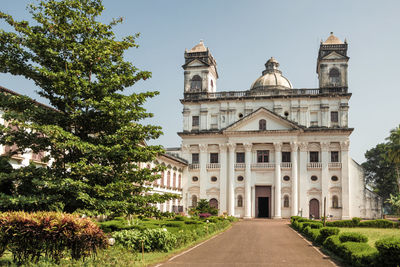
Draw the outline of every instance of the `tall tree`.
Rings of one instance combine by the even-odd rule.
[[[397,193],[397,185],[396,180],[395,165],[389,159],[388,161],[387,153],[389,149],[389,145],[386,143],[382,143],[371,149],[366,152],[365,155],[366,161],[362,165],[365,171],[365,175],[366,183],[370,185],[374,190],[378,194],[385,200],[389,198],[391,194]]]
[[[102,214],[119,213],[153,214],[157,212],[152,203],[163,202],[176,196],[169,194],[147,194],[146,180],[150,182],[160,177],[154,174],[162,169],[158,166],[152,169],[140,168],[139,163],[150,162],[163,151],[162,146],[144,146],[146,140],[158,138],[162,133],[160,127],[140,124],[143,119],[153,116],[141,106],[147,99],[156,96],[157,92],[134,93],[129,95],[121,94],[124,90],[137,82],[151,77],[150,72],[140,71],[130,62],[124,60],[124,53],[127,49],[138,46],[135,42],[138,34],[117,40],[112,28],[123,21],[117,18],[107,25],[97,20],[104,9],[101,0],[44,0],[28,7],[34,21],[33,25],[25,21],[15,21],[11,15],[0,12],[0,17],[13,28],[12,32],[0,31],[0,72],[23,76],[33,81],[39,87],[38,94],[47,99],[54,108],[45,108],[26,97],[8,94],[1,95],[0,108],[5,111],[4,116],[9,125],[0,127],[0,144],[18,146],[9,156],[16,153],[45,151],[51,164],[44,168],[27,167],[16,170],[10,175],[2,174],[2,180],[13,180],[14,188],[9,192],[0,192],[0,209],[21,209],[30,210],[57,209],[69,212],[77,211]]]
[[[392,130],[390,136],[386,139],[389,141],[388,144],[389,147],[387,156],[390,161],[395,165],[397,179],[398,191],[399,195],[400,193],[400,124],[398,127]]]

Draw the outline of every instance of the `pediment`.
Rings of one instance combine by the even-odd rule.
[[[234,123],[227,127],[224,131],[260,131],[259,126],[259,120],[266,120],[266,131],[287,131],[301,129],[298,125],[293,122],[288,120],[269,110],[265,108],[260,108],[246,116],[240,120]]]
[[[216,194],[219,194],[219,189],[215,187],[213,187],[209,189],[205,192],[208,194],[214,194],[212,193]]]
[[[204,66],[208,66],[208,65],[201,61],[197,59],[196,59],[192,61],[187,64],[186,65],[186,66],[191,67],[197,67]]]
[[[346,57],[336,52],[331,52],[331,53],[323,57],[323,59],[345,59]]]

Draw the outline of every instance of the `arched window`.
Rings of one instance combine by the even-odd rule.
[[[192,197],[192,207],[196,207],[197,205],[197,197],[198,196],[194,195]]]
[[[259,130],[266,130],[266,120],[262,119],[260,120],[259,121]]]
[[[284,207],[287,208],[289,207],[289,197],[290,196],[286,195],[284,197]]]
[[[182,188],[182,180],[181,173],[178,177],[178,188]]]
[[[332,68],[329,72],[329,77],[331,85],[339,85],[340,81],[340,73],[338,69],[336,68]]]
[[[161,186],[164,186],[165,182],[164,181],[164,172],[161,173],[161,179],[160,177],[161,181]]]
[[[167,182],[166,186],[169,187],[171,186],[171,174],[169,170],[167,173]]]
[[[191,85],[190,89],[193,90],[201,90],[202,88],[202,80],[200,76],[199,75],[195,75],[195,77],[194,75],[191,81]]]
[[[214,198],[213,198],[209,200],[209,203],[210,207],[217,209],[218,209],[218,200]]]
[[[338,208],[339,207],[338,198],[335,194],[332,198],[332,208]]]
[[[176,188],[176,183],[177,185],[176,180],[176,173],[174,173],[173,176],[173,188]]]
[[[243,199],[242,195],[238,195],[237,202],[237,207],[243,207]]]

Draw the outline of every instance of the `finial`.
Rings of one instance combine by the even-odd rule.
[[[203,43],[203,39],[200,39],[200,43]]]
[[[333,32],[330,32],[331,35],[333,35]]]
[[[347,43],[347,38],[345,38],[344,43],[348,44]]]

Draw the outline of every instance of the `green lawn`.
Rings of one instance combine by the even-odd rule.
[[[373,247],[375,246],[375,242],[380,239],[387,237],[391,237],[395,236],[400,237],[400,229],[396,229],[378,228],[338,228],[340,229],[340,233],[349,232],[355,232],[363,234],[367,236],[368,238],[368,244]]]

